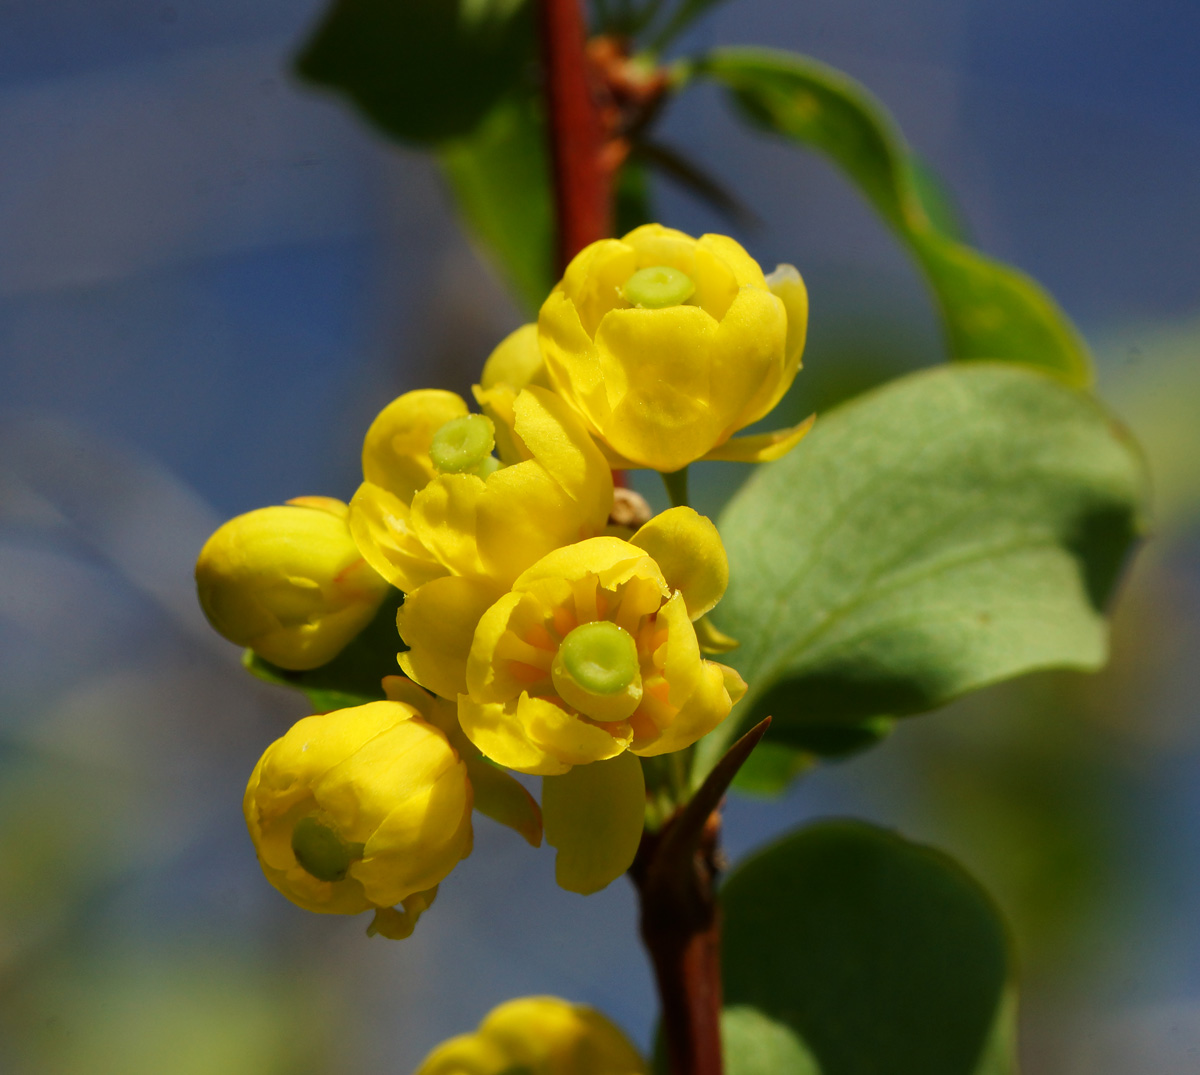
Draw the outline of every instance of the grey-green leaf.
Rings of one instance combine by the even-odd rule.
[[[536,313],[554,284],[552,195],[542,122],[536,101],[529,94],[517,93],[503,99],[472,135],[444,144],[438,155],[469,232],[529,312]]]
[[[785,459],[761,467],[730,503],[718,522],[732,568],[730,587],[712,617],[719,628],[742,642],[727,658],[751,686],[732,718],[699,744],[698,770],[703,773],[740,729],[770,713],[775,718],[767,741],[817,753],[831,729],[854,729],[873,718],[926,712],[969,690],[1042,668],[1098,669],[1106,658],[1105,604],[1132,543],[1144,527],[1146,482],[1140,453],[1125,430],[1090,396],[1018,367],[979,363],[926,370],[890,383],[820,417],[812,434]]]
[[[433,144],[469,133],[520,80],[535,51],[530,0],[335,0],[297,58],[296,69],[303,79],[349,97],[370,120],[391,136],[405,143]]]
[[[1077,331],[1045,290],[1028,276],[961,243],[943,201],[937,198],[925,166],[915,160],[887,112],[864,88],[841,72],[803,56],[763,49],[727,48],[713,51],[695,69],[726,86],[740,110],[755,126],[822,152],[844,171],[906,243],[928,279],[945,323],[951,358],[958,360],[998,360],[1043,368],[1068,383],[1083,387],[1091,382],[1091,359]]]
[[[736,1034],[758,1025],[760,1047],[741,1056],[735,1075],[1010,1075],[1016,1070],[1009,1041],[1013,991],[1009,942],[1001,919],[985,892],[947,856],[876,827],[856,822],[823,822],[798,831],[739,866],[722,888],[725,1004],[737,1014]]]

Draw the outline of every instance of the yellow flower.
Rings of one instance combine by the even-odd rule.
[[[244,798],[244,814],[265,876],[282,894],[303,908],[322,913],[353,914],[375,909],[371,931],[394,937],[408,936],[419,914],[432,903],[438,885],[472,848],[472,789],[467,768],[443,732],[420,717],[413,706],[389,699],[302,719],[267,749],[251,776]]]
[[[331,661],[371,620],[388,590],[387,582],[362,558],[347,525],[347,505],[331,498],[307,497],[240,515],[221,526],[204,545],[194,569],[201,606],[213,627],[228,640],[250,648],[272,663],[291,670],[311,669]]]
[[[422,1063],[414,1075],[498,1075],[519,1071],[524,1075],[646,1075],[648,1066],[623,1033],[601,1013],[586,1006],[574,1005],[553,996],[519,998],[498,1006],[483,1020],[476,1032],[452,1038],[434,1049]]]
[[[572,766],[612,758],[627,749],[646,757],[686,748],[722,721],[744,688],[736,672],[701,657],[693,622],[716,605],[728,581],[727,561],[715,526],[690,508],[678,507],[659,515],[627,541],[602,536],[556,550],[533,565],[481,616],[472,638],[466,670],[467,691],[459,700],[459,718],[465,732],[485,755],[512,770],[545,775],[566,773]]]
[[[544,776],[542,805],[548,841],[558,849],[557,874],[560,886],[585,893],[605,886],[631,864],[642,829],[645,784],[635,755],[653,756],[689,747],[724,719],[746,688],[735,671],[702,658],[693,622],[718,602],[728,581],[727,560],[714,525],[689,508],[678,507],[657,516],[627,541],[612,537],[596,537],[549,553],[516,579],[511,589],[477,617],[465,663],[465,689],[458,697],[461,729],[483,754],[504,767]],[[428,641],[400,627],[412,650],[401,656],[419,671],[440,667],[446,685],[457,676],[471,615],[454,622],[454,609],[423,608],[421,621],[441,624],[442,630]]]
[[[700,458],[758,462],[781,457],[801,439],[811,422],[790,429],[732,440],[731,435],[771,412],[791,384],[800,365],[807,324],[807,294],[799,274],[790,266],[780,266],[769,278],[739,244],[726,236],[706,235],[697,240],[661,225],[644,225],[622,238],[597,241],[578,253],[542,307],[538,323],[540,349],[555,388],[585,418],[592,432],[605,443],[614,466],[640,466],[671,473]]]
[[[482,415],[469,415],[465,402],[453,393],[431,390],[406,393],[384,409],[367,432],[363,453],[364,483],[351,501],[350,526],[361,552],[379,573],[408,594],[430,583],[456,577],[503,589],[527,566],[552,549],[602,531],[613,501],[610,466],[583,426],[561,399],[547,390],[531,384],[511,399],[511,427]],[[502,438],[516,452],[502,463],[490,453]]]

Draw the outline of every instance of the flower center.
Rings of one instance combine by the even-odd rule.
[[[301,819],[294,827],[292,837],[292,848],[297,860],[303,869],[318,880],[335,883],[344,879],[351,864],[362,858],[364,845],[344,842],[337,833],[314,817],[309,816]]]
[[[629,633],[617,625],[606,620],[581,625],[571,630],[560,646],[559,655],[563,667],[573,681],[587,693],[601,696],[618,694],[626,689],[638,674],[639,664],[635,640]]]
[[[441,473],[464,473],[478,471],[491,456],[494,445],[494,428],[491,421],[484,415],[470,414],[451,420],[439,428],[432,438],[429,453],[435,467]]]
[[[623,298],[636,307],[656,309],[684,304],[695,293],[695,284],[691,278],[679,270],[665,266],[654,266],[642,269],[632,275],[626,282],[622,290]]]

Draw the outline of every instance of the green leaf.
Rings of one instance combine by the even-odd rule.
[[[243,655],[243,665],[256,677],[268,682],[300,690],[306,695],[314,712],[321,713],[383,699],[385,695],[380,682],[384,676],[401,674],[396,659],[398,652],[406,649],[397,632],[396,613],[403,600],[403,595],[393,587],[375,617],[332,661],[315,669],[304,671],[294,671],[277,667],[247,648]]]
[[[752,1006],[738,1005],[724,1008],[721,1017],[721,1030],[725,1075],[822,1075],[821,1069],[811,1053],[793,1030],[786,1024],[775,1020]]]
[[[1128,435],[1093,398],[1033,372],[998,364],[974,364],[926,370],[892,382],[822,416],[805,442],[783,460],[761,467],[729,504],[718,522],[731,567],[731,584],[713,616],[718,628],[742,642],[727,658],[751,686],[732,718],[698,744],[698,773],[704,773],[741,728],[770,714],[776,718],[767,741],[815,753],[831,728],[858,729],[870,718],[926,712],[968,691],[1034,670],[1051,668],[1098,669],[1106,659],[1105,601],[1143,520],[1146,481],[1139,452]]]
[[[468,134],[520,80],[535,50],[530,0],[335,0],[296,60],[297,73],[305,80],[348,97],[375,124],[392,137],[406,143],[429,144]]]
[[[1078,387],[1091,383],[1091,359],[1075,328],[1043,288],[1023,273],[979,253],[956,239],[960,228],[951,229],[947,203],[936,195],[926,167],[916,162],[887,112],[864,88],[839,71],[802,56],[762,49],[732,48],[715,50],[695,69],[726,86],[741,111],[754,125],[824,153],[849,176],[909,247],[927,277],[944,319],[952,360],[1002,360],[1041,368]]]
[[[946,855],[859,822],[833,821],[809,826],[756,855],[733,872],[722,889],[725,1004],[736,1013],[757,1012],[757,1019],[738,1013],[740,1035],[758,1023],[759,1054],[747,1049],[737,1061],[736,1075],[992,1075],[1012,1075],[1011,1020],[1013,1012],[1009,942],[998,913],[983,890]]]
[[[503,100],[471,136],[445,144],[438,155],[468,229],[528,311],[536,312],[554,284],[552,198],[542,119],[535,100],[526,94],[514,94]]]

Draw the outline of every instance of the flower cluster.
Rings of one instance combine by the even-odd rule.
[[[405,595],[397,617],[400,674],[383,678],[376,701],[303,719],[266,750],[245,791],[245,817],[266,877],[288,898],[313,911],[348,914],[374,909],[371,932],[406,937],[446,876],[471,849],[474,808],[557,851],[557,881],[574,892],[596,892],[629,868],[642,834],[647,796],[640,759],[685,750],[725,719],[746,688],[737,673],[703,655],[715,633],[701,620],[720,600],[729,578],[725,552],[714,524],[681,504],[637,525],[614,505],[614,469],[649,468],[671,475],[698,459],[757,461],[777,458],[797,443],[811,423],[769,434],[733,435],[774,408],[798,371],[808,318],[805,288],[795,268],[783,265],[768,277],[732,238],[709,235],[697,240],[654,224],[582,250],[543,305],[537,323],[514,331],[490,356],[473,393],[477,411],[455,393],[431,389],[408,392],[385,407],[365,433],[362,483],[348,503],[312,496],[240,516],[216,531],[196,564],[201,603],[216,630],[283,669],[301,672],[324,666],[355,640],[394,587]],[[542,777],[541,805],[507,770]]]

